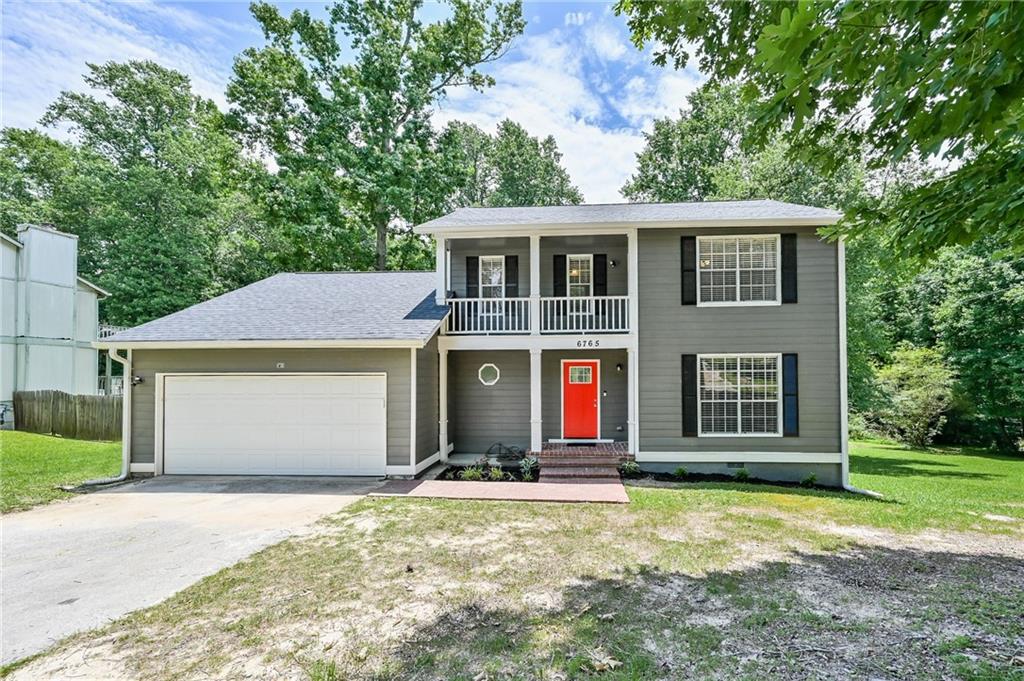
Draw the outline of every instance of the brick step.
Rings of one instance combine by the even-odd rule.
[[[587,466],[604,467],[618,467],[620,461],[618,457],[589,456],[563,457],[548,457],[544,456],[539,458],[538,462],[541,468],[550,467],[583,467]]]
[[[562,479],[600,478],[605,479],[619,479],[619,474],[616,468],[600,467],[576,466],[578,467],[563,467],[542,469],[540,475],[540,481],[549,481]]]

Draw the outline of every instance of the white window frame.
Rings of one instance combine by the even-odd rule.
[[[782,368],[782,352],[757,352],[755,353],[721,353],[697,354],[697,436],[708,438],[716,437],[737,438],[747,438],[751,437],[764,438],[783,437],[783,416],[782,387],[783,383]],[[739,432],[742,421],[742,414],[739,407],[741,400],[737,396],[737,423],[738,433],[703,433],[702,414],[702,401],[700,391],[701,386],[702,360],[707,359],[726,358],[730,359],[734,358],[738,360],[743,357],[774,358],[776,362],[776,373],[777,379],[776,390],[777,416],[775,433],[745,433]]]
[[[483,386],[492,386],[497,384],[500,380],[500,369],[496,364],[487,362],[481,365],[478,370],[478,379]],[[495,377],[493,381],[489,382],[484,379],[483,374],[484,370],[488,368],[493,368],[495,372]]]
[[[697,299],[696,303],[697,307],[764,306],[772,306],[781,305],[781,275],[782,271],[781,254],[781,234],[737,234],[733,235],[713,235],[697,236],[696,273]],[[774,237],[776,250],[775,287],[775,300],[745,301],[740,300],[740,273],[738,248],[739,240],[746,238],[765,238]],[[701,272],[706,271],[716,271],[701,268],[701,261],[702,243],[711,241],[735,239],[737,245],[736,288],[736,301],[702,301],[701,290]]]
[[[505,259],[505,255],[482,255],[478,257],[478,274],[479,290],[478,292],[479,298],[484,299],[492,300],[505,298],[506,280]],[[484,281],[483,270],[485,260],[490,261],[498,260],[500,263],[501,274],[500,295],[492,298],[488,298],[482,294],[485,287]],[[494,288],[493,285],[487,284],[486,288]]]
[[[594,273],[593,254],[566,254],[566,298],[592,298],[594,289]],[[589,290],[586,296],[571,296],[572,286],[581,286],[584,284],[571,284],[571,262],[573,259],[582,260],[586,260],[589,264],[590,281],[587,285]]]

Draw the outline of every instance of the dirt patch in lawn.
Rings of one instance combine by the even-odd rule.
[[[1014,660],[1024,649],[1024,549],[1018,537],[932,532],[908,534],[816,521],[774,506],[725,510],[708,505],[679,507],[659,498],[627,507],[368,499],[331,518],[316,534],[286,541],[207,579],[158,606],[130,616],[98,632],[78,636],[13,673],[13,678],[69,677],[342,679],[669,678],[943,677],[1010,676],[1021,669]]]

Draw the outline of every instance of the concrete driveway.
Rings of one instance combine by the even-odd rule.
[[[5,663],[30,655],[77,631],[95,627],[131,611],[158,603],[203,577],[235,563],[266,546],[308,529],[317,519],[352,503],[381,484],[375,480],[331,478],[275,478],[188,476],[165,476],[93,493],[65,502],[2,517],[2,610],[0,616],[0,660]]]

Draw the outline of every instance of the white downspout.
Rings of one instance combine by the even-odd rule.
[[[837,248],[838,294],[839,320],[839,374],[841,429],[841,476],[843,489],[853,493],[881,499],[882,495],[876,492],[855,487],[849,483],[849,452],[848,391],[847,342],[845,243],[840,237]]]
[[[107,354],[121,365],[123,369],[122,388],[123,411],[122,418],[122,465],[120,474],[115,477],[90,480],[83,482],[81,486],[95,486],[121,482],[127,479],[130,471],[131,417],[132,374],[131,369],[132,351],[128,349],[126,358],[118,355],[116,349],[110,348]]]

